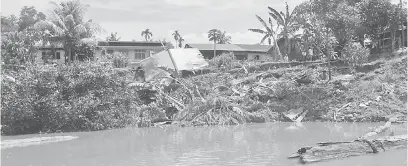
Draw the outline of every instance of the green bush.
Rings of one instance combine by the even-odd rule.
[[[224,67],[228,69],[232,69],[234,66],[234,62],[235,58],[233,53],[224,53],[222,54],[217,56],[208,61],[209,65],[209,66],[213,66],[217,68],[219,68]]]
[[[351,65],[356,66],[360,65],[368,61],[368,57],[370,54],[370,50],[361,46],[361,44],[353,42],[348,42],[344,48],[343,47],[342,54],[343,60]]]
[[[113,67],[118,68],[124,68],[128,66],[129,65],[129,61],[128,57],[124,55],[121,53],[115,52],[113,55]]]
[[[77,63],[72,66],[63,65],[58,67],[46,66],[27,66],[25,71],[20,71],[2,70],[2,75],[14,77],[15,81],[11,79],[2,79],[1,96],[1,122],[2,126],[1,130],[3,134],[22,134],[43,132],[72,131],[88,131],[123,127],[131,125],[135,125],[139,106],[147,102],[140,100],[141,95],[139,91],[127,87],[128,82],[125,75],[120,75],[113,67],[87,63]]]

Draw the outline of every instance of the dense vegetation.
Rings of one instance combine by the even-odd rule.
[[[361,45],[371,49],[371,53],[378,53],[382,51],[392,51],[397,48],[401,48],[406,46],[406,32],[400,30],[407,26],[407,9],[405,1],[398,4],[393,4],[388,0],[310,0],[302,3],[291,10],[287,3],[285,11],[279,12],[272,7],[268,7],[269,18],[267,22],[256,14],[256,17],[263,26],[262,29],[248,29],[251,31],[263,34],[262,42],[268,39],[268,44],[274,44],[280,51],[282,55],[278,58],[282,58],[287,55],[290,59],[304,60],[304,58],[311,59],[318,57],[337,58],[342,57],[342,50],[354,42],[359,42]],[[303,56],[296,57],[295,48],[299,48]],[[365,40],[370,40],[370,43],[364,43]]]

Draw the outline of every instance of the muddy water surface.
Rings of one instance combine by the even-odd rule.
[[[8,166],[87,166],[124,166],[147,165],[157,166],[196,165],[256,165],[287,166],[300,165],[297,160],[290,160],[286,158],[300,147],[313,145],[317,142],[334,141],[348,141],[367,133],[371,127],[385,124],[383,123],[305,123],[301,126],[295,126],[290,123],[266,123],[264,124],[250,124],[235,126],[221,126],[182,128],[171,127],[165,128],[131,128],[105,131],[43,135],[41,136],[65,135],[78,136],[78,138],[69,141],[22,147],[16,147],[1,150],[1,166]],[[387,152],[319,163],[307,164],[313,166],[385,166],[389,165],[398,166],[407,165],[407,149],[402,149]],[[406,133],[406,124],[393,125],[397,135]],[[40,135],[24,135],[22,136],[3,136],[2,140],[36,137]]]

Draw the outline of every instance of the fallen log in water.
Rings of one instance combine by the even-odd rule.
[[[400,135],[398,136],[394,136],[377,139],[371,141],[367,140],[358,140],[350,142],[337,142],[322,144],[320,146],[312,147],[306,147],[302,148],[296,153],[288,157],[290,158],[295,158],[299,157],[302,163],[315,162],[333,159],[339,159],[348,157],[353,156],[357,156],[369,153],[376,153],[394,149],[405,148],[407,147],[407,135]]]
[[[312,147],[305,147],[301,148],[295,153],[289,156],[288,158],[299,158],[301,163],[317,162],[326,160],[346,158],[346,157],[363,155],[365,154],[382,152],[395,149],[403,148],[407,148],[407,135],[400,135],[396,136],[386,136],[381,138],[371,139],[365,139],[365,137],[361,137],[358,139],[353,141],[337,142],[329,142],[317,143],[318,146]],[[390,127],[390,122],[387,122],[387,124],[379,128],[379,130],[375,130],[378,132],[385,129]],[[372,134],[369,135],[372,136]]]

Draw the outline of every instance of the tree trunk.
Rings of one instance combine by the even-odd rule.
[[[286,36],[286,39],[287,43],[286,41],[287,47],[286,45],[287,51],[286,55],[289,60],[289,57],[291,50],[290,40],[288,36]]]
[[[401,21],[401,27],[402,31],[401,32],[402,44],[402,48],[406,47],[405,46],[405,42],[407,41],[404,40],[405,38],[404,32],[405,33],[403,21]],[[403,3],[402,5],[402,0],[400,0],[401,10],[400,10],[402,13]]]
[[[392,39],[391,44],[391,52],[393,52],[395,47],[395,39],[396,33],[395,35],[396,31],[392,31],[391,34],[391,41]]]
[[[402,48],[406,47],[405,46],[405,42],[406,42],[405,36],[406,38],[405,33],[404,26],[402,25],[401,37],[402,41],[401,40]]]
[[[395,149],[407,148],[407,135],[401,135],[395,136],[390,128],[391,126],[391,121],[389,121],[384,125],[376,128],[375,130],[368,133],[363,136],[351,141],[329,142],[323,142],[317,143],[317,146],[311,147],[310,146],[301,148],[296,152],[289,156],[288,158],[299,158],[301,163],[317,162],[321,161],[337,159],[342,159],[347,157],[356,156],[372,153],[377,153]],[[380,134],[385,136],[379,137]]]
[[[402,40],[400,36],[398,39],[398,49],[403,48],[402,46],[402,42],[401,44]],[[401,34],[401,36],[402,36],[402,35]]]
[[[333,49],[331,45],[330,46],[327,59],[328,59],[328,70],[329,82],[332,78],[331,69],[331,64],[330,63],[332,54],[334,50]]]
[[[304,49],[306,53],[305,54],[305,59],[304,57],[305,61],[306,61],[309,56],[309,46],[308,39],[306,39],[304,40],[305,44],[304,47],[306,48]]]
[[[329,82],[332,78],[331,69],[331,64],[330,63],[331,59],[329,54],[328,63],[328,68]]]
[[[375,139],[371,141],[372,140],[358,140],[354,141],[334,142],[321,143],[316,146],[312,147],[306,147],[299,149],[300,152],[303,151],[305,152],[301,154],[296,153],[288,158],[299,158],[301,163],[307,163],[324,161],[345,158],[353,156],[358,156],[366,154],[384,152],[391,150],[398,149],[407,148],[407,135],[399,135],[397,136],[393,136]]]
[[[178,41],[176,39],[175,42],[176,40],[175,44],[175,48],[177,48],[177,47],[178,43],[177,45]]]
[[[214,39],[214,57],[213,58],[217,57],[216,56],[216,41]]]
[[[276,40],[275,36],[273,36],[273,38],[275,45],[275,50],[277,53],[279,58],[282,59],[282,54],[281,54],[279,46]]]
[[[72,54],[72,50],[71,47],[68,47],[68,54],[69,60],[69,64],[71,64],[73,60]]]
[[[405,46],[406,41],[405,36],[406,38],[405,34],[405,30],[403,25],[401,34],[402,38],[402,45],[403,49],[406,45]]]

